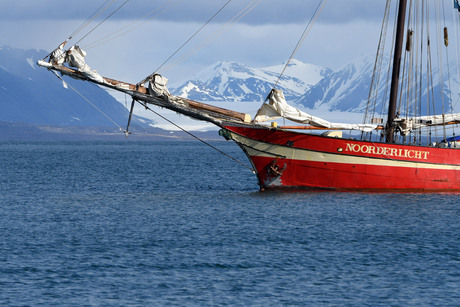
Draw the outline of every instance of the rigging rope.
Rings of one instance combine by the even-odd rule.
[[[99,46],[108,42],[116,38],[126,34],[132,31],[146,23],[148,19],[152,19],[159,16],[164,13],[170,10],[184,0],[176,0],[174,3],[173,0],[169,0],[169,1],[165,3],[161,6],[151,11],[140,18],[121,28],[99,39],[94,42],[83,47],[86,49],[90,49]],[[151,15],[159,10],[159,13],[155,15],[151,16]],[[172,2],[173,4],[167,5]]]
[[[194,138],[199,141],[208,146],[227,157],[250,170],[254,173],[255,173],[254,169],[234,158],[212,145],[188,131],[178,125],[165,117],[152,109],[145,103],[141,101],[137,101],[148,110],[152,112],[163,119],[176,127]]]
[[[230,159],[243,166],[255,173],[254,169],[234,158],[212,145],[200,138],[188,131],[178,125],[160,114],[152,109],[143,102],[137,101],[148,110],[170,123],[184,132],[206,145],[220,153]],[[69,84],[65,82],[61,76],[56,72],[52,70],[52,71],[60,80],[74,91],[94,108],[109,120],[115,125],[124,133],[127,138],[130,132],[124,129],[88,99],[77,90]]]
[[[96,18],[111,6],[116,0],[106,0],[105,3],[100,6],[87,20],[70,35],[69,39],[73,37],[83,30],[86,26],[87,26]],[[108,5],[106,4],[110,1],[112,2],[108,4]]]
[[[319,15],[327,2],[327,0],[320,0],[320,1],[313,14],[306,26],[303,33],[300,38],[290,57],[279,76],[272,88],[274,89],[277,85],[283,75],[289,64],[295,55],[305,39],[315,22],[319,16]]]
[[[111,1],[111,3],[106,6],[106,5],[110,0],[106,0],[106,2],[97,9],[95,11],[91,16],[87,18],[87,20],[76,29],[68,38],[55,49],[56,50],[59,48],[61,48],[70,40],[87,26],[98,16],[114,3],[115,0],[111,0]],[[52,51],[42,60],[44,60],[50,56],[54,51]]]
[[[81,41],[84,39],[101,25],[108,19],[118,11],[127,3],[131,0],[127,0],[122,4],[110,14],[98,24],[85,35],[79,40],[74,44],[76,45]]]
[[[388,24],[390,10],[391,4],[391,0],[387,0],[385,10],[384,17],[383,17],[380,35],[379,42],[377,49],[370,89],[368,97],[368,102],[366,106],[366,110],[364,114],[363,123],[371,123],[373,118],[375,117],[380,81],[383,60]],[[372,137],[372,132],[370,132],[370,137]]]
[[[237,22],[240,20],[256,7],[262,0],[254,0],[250,3],[243,9],[239,12],[230,20],[206,39],[204,40],[193,49],[183,55],[173,62],[162,71],[165,72],[171,69],[178,64],[186,60],[187,59],[199,50],[206,46],[223,34],[227,30]]]
[[[454,26],[453,27],[455,36],[455,40],[456,52],[454,52],[456,56],[456,61],[457,79],[460,80],[460,60],[459,56],[460,52],[460,46],[459,42],[460,38],[460,13],[454,9],[453,11],[452,9],[452,18]],[[460,100],[460,96],[458,96],[455,102],[455,104],[453,100],[451,104],[453,109],[457,109],[456,108],[457,105]]]
[[[155,72],[150,75],[140,82],[139,81],[139,85],[144,83],[148,80],[158,71],[173,57],[188,43],[208,24],[232,1],[233,0],[228,0],[211,18],[207,21],[189,38],[169,57],[155,70]]]
[[[65,85],[69,87],[76,93],[92,106],[94,108],[110,121],[119,128],[119,130],[123,132],[127,137],[128,135],[128,131],[125,130],[106,114],[101,110],[93,103],[77,90],[65,81],[58,73],[53,70],[51,70],[55,76],[57,76]]]
[[[444,30],[445,50],[446,55],[447,71],[448,86],[449,92],[450,108],[449,112],[453,113],[453,108],[452,104],[453,100],[452,96],[451,77],[450,65],[448,64],[450,63],[448,49],[447,35],[446,17],[445,10],[445,6],[443,6],[442,9],[444,25]]]

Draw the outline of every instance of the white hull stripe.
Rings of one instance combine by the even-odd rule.
[[[368,157],[364,156],[355,156],[344,153],[336,153],[320,152],[312,150],[288,147],[280,145],[272,144],[250,139],[234,133],[231,134],[234,140],[244,146],[247,152],[251,156],[276,158],[276,156],[285,157],[288,159],[313,162],[332,163],[378,166],[399,167],[425,169],[450,170],[460,170],[460,165],[450,165],[415,161],[413,162],[390,159]]]

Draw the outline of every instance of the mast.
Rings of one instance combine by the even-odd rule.
[[[392,75],[390,95],[389,107],[388,112],[388,118],[386,126],[386,143],[394,143],[394,132],[395,128],[394,121],[396,114],[396,104],[399,85],[400,68],[402,51],[403,40],[404,34],[404,25],[405,21],[406,9],[407,0],[400,0],[399,4],[396,37],[394,54]]]

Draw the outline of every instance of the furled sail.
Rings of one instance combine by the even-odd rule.
[[[424,116],[396,119],[395,120],[397,126],[401,132],[402,135],[405,135],[411,131],[414,130],[420,129],[424,127],[433,126],[438,126],[451,123],[460,123],[460,113],[455,113],[453,114],[442,114],[438,115]]]
[[[57,49],[52,52],[50,60],[55,63],[59,65],[66,63],[71,67],[75,68],[84,75],[90,79],[100,83],[104,83],[104,78],[94,70],[91,70],[90,66],[85,63],[86,52],[78,46],[73,46],[66,52],[63,51],[63,45],[62,45]]]
[[[160,74],[154,74],[149,78],[148,91],[149,95],[156,97],[168,102],[173,103],[184,105],[188,106],[188,102],[184,99],[180,97],[172,95],[169,91],[167,87],[168,79]]]
[[[167,85],[168,79],[158,74],[154,74],[150,79],[149,86],[148,85],[149,93],[150,95],[167,99],[169,98],[170,94],[169,90],[167,89]]]
[[[359,131],[370,132],[379,126],[375,124],[358,124],[336,123],[332,123],[318,117],[313,116],[287,104],[282,90],[272,89],[272,90],[269,96],[268,103],[264,103],[257,113],[254,122],[262,122],[275,119],[281,117],[298,123],[307,124],[318,127],[329,129],[358,130]]]

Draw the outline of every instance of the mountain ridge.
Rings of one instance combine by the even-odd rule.
[[[0,45],[0,121],[13,122],[42,125],[91,127],[100,126],[114,127],[113,123],[87,103],[77,94],[62,86],[62,82],[45,70],[36,66],[36,61],[46,56],[47,52],[42,50],[23,50]],[[308,109],[307,113],[324,116],[325,112],[348,112],[357,113],[365,110],[372,80],[374,62],[369,56],[360,55],[338,69],[334,70],[294,59],[290,62],[284,74],[277,83],[277,89],[282,89],[288,102],[301,108]],[[212,64],[200,71],[189,80],[183,82],[180,86],[170,88],[170,93],[197,101],[222,103],[237,102],[230,108],[238,109],[238,102],[263,102],[284,68],[285,64],[257,68],[231,61],[223,61]],[[66,82],[96,103],[96,107],[120,125],[126,125],[129,110],[105,90],[93,84],[77,81],[66,77]],[[441,91],[441,83],[433,85],[436,104],[428,107],[437,110],[443,110],[440,102],[449,100],[448,96],[459,97],[458,80],[454,80],[452,94],[445,90]],[[153,121],[133,115],[132,128],[142,132],[154,126]],[[379,101],[376,109],[382,109],[382,105],[386,104],[385,89],[382,85],[378,90]],[[422,101],[428,100],[422,94]],[[389,63],[385,58],[384,67]]]
[[[70,126],[114,126],[112,120],[121,125],[126,123],[128,116],[128,112],[126,108],[106,91],[98,86],[64,77],[66,83],[79,92],[77,93],[68,88],[52,74],[36,65],[37,60],[44,58],[48,53],[43,50],[30,49],[26,50],[2,46],[0,46],[0,110],[0,121],[13,122],[18,122],[41,125]],[[135,116],[132,124],[139,129],[147,129],[154,122],[139,118]],[[90,97],[93,107],[82,98],[80,94],[85,97]],[[105,115],[95,109],[101,110]]]
[[[189,80],[177,87],[170,90],[173,94],[194,100],[211,101],[264,101],[274,84],[277,80],[284,65],[271,66],[266,68],[255,68],[236,62],[222,61],[213,64],[200,71]],[[308,89],[319,81],[330,70],[316,65],[302,63],[298,60],[294,60],[289,64],[289,68],[279,81],[277,87],[283,90],[287,100],[292,100],[301,95]],[[309,78],[299,79],[301,72],[310,71],[312,76]]]
[[[369,93],[373,67],[373,62],[368,55],[359,55],[335,71],[331,69],[293,59],[289,64],[284,74],[279,81],[277,88],[283,90],[286,100],[302,108],[315,109],[320,107],[331,111],[360,112],[364,110]],[[191,79],[186,81],[179,87],[171,88],[171,92],[176,95],[199,101],[264,101],[284,67],[286,63],[262,68],[255,68],[240,63],[223,61],[212,64],[196,74]]]
[[[336,70],[302,62],[295,59],[291,61],[276,88],[283,90],[285,97],[288,102],[301,108],[324,111],[361,113],[366,110],[374,68],[374,59],[362,53]],[[256,68],[233,62],[219,62],[211,65],[199,72],[181,86],[170,89],[173,94],[186,97],[193,100],[206,101],[232,101],[236,102],[249,101],[263,102],[269,93],[285,64],[276,65],[263,68]],[[442,92],[440,83],[433,84],[434,101],[431,111],[427,112],[427,107],[422,105],[419,110],[422,114],[427,113],[439,112],[443,110],[442,101],[450,101],[449,96],[460,97],[460,90],[455,85],[460,83],[454,76],[450,87],[445,81]],[[386,86],[381,84],[377,91],[378,100],[375,109],[381,110],[388,101]],[[384,57],[382,67],[388,67],[390,59]],[[421,97],[423,102],[428,100],[426,91]],[[427,78],[425,75],[422,80],[423,85],[427,85]],[[435,68],[433,72],[434,77],[439,74],[439,70]],[[451,88],[451,93],[445,88]]]

